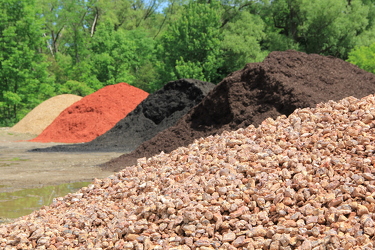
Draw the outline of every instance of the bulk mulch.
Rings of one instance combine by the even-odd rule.
[[[289,115],[297,108],[312,107],[321,102],[332,100],[338,100],[350,96],[359,98],[375,93],[375,75],[360,69],[356,66],[342,60],[332,57],[328,57],[289,50],[282,52],[272,52],[262,63],[249,63],[242,69],[231,74],[227,77],[195,107],[178,121],[175,125],[161,132],[151,139],[145,142],[132,152],[121,156],[102,165],[102,167],[116,171],[136,163],[138,158],[150,157],[163,151],[167,153],[181,146],[186,146],[199,138],[222,133],[225,130],[229,131],[244,128],[250,125],[258,126],[263,120],[269,117],[275,118],[280,115]]]
[[[274,119],[268,118],[257,127],[251,125],[242,129],[196,140],[187,147],[181,147],[168,154],[163,153],[148,159],[140,159],[137,165],[128,167],[104,179],[95,182],[75,193],[55,199],[52,204],[19,219],[15,222],[0,226],[0,249],[140,249],[144,250],[159,249],[179,250],[292,249],[308,250],[329,249],[375,249],[375,223],[375,95],[360,99],[349,97],[338,102],[330,101],[314,108],[296,109],[288,118],[284,115]]]
[[[114,126],[119,121],[135,108],[148,96],[148,93],[142,90],[125,83],[119,83],[112,85],[106,86],[91,94],[86,96],[79,101],[70,106],[61,112],[59,116],[35,138],[29,141],[36,142],[55,142],[70,143],[87,142],[92,140],[106,132]]]
[[[124,118],[118,122],[115,126],[102,135],[89,142],[80,144],[66,145],[61,145],[40,149],[34,149],[30,151],[45,152],[54,152],[103,151],[128,152],[132,151],[142,143],[150,139],[160,132],[172,126],[184,115],[192,108],[200,102],[215,86],[214,84],[192,79],[180,79],[168,83],[161,89],[150,95],[145,99],[132,111]]]
[[[19,122],[9,129],[10,132],[24,133],[28,133],[34,135],[38,135],[48,126],[52,123],[55,118],[59,116],[61,112],[76,102],[82,99],[82,97],[76,95],[70,94],[65,94],[52,97],[45,101],[40,104],[32,110],[22,119]]]

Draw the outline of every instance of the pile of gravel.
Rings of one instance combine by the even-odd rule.
[[[224,249],[374,249],[375,226],[375,154],[375,95],[358,100],[352,96],[338,102],[330,101],[315,108],[296,109],[289,117],[281,116],[274,120],[268,117],[257,129],[252,125],[247,128],[197,140],[186,148],[181,147],[168,154],[160,154],[147,160],[142,158],[136,166],[129,167],[103,180],[98,180],[76,193],[55,199],[52,205],[41,209],[12,223],[0,226],[0,248],[5,249],[160,249],[180,250],[197,249],[203,250]]]

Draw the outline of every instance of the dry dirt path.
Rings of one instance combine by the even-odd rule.
[[[20,134],[8,131],[8,128],[3,128],[0,128],[0,192],[10,192],[27,188],[40,187],[47,185],[56,185],[64,183],[91,181],[95,178],[104,178],[114,173],[110,171],[104,171],[95,165],[103,163],[113,158],[120,156],[122,153],[109,152],[93,153],[54,153],[26,152],[30,149],[57,145],[60,143],[38,143],[23,141],[36,137],[28,134]]]

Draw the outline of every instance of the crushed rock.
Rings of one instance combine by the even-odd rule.
[[[361,99],[349,97],[337,102],[331,101],[320,104],[315,108],[296,109],[289,117],[268,118],[257,128],[252,125],[239,130],[199,139],[187,147],[181,147],[168,154],[162,153],[151,158],[140,159],[138,163],[102,180],[98,180],[77,192],[54,200],[52,204],[21,218],[15,222],[0,226],[0,248],[5,249],[171,249],[304,249],[374,249],[375,189],[375,132],[375,96],[371,95]]]

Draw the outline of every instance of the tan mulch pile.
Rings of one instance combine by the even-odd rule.
[[[70,106],[74,103],[82,99],[82,97],[76,95],[70,94],[63,94],[51,98],[43,102],[36,107],[31,111],[21,120],[15,125],[8,130],[12,132],[26,133],[38,135],[49,125],[50,125],[57,116],[65,109]]]

